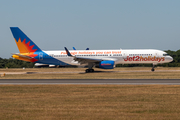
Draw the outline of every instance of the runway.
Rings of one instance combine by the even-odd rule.
[[[166,85],[180,85],[180,79],[0,79],[0,85],[10,84],[17,85],[28,85],[45,84],[49,85],[52,84],[109,84],[126,85],[124,84],[133,85],[147,85],[151,84]]]
[[[0,75],[5,74],[7,75],[12,74],[10,75],[17,74],[66,74],[73,73],[71,74],[75,73],[73,74],[79,74],[77,73],[82,74],[87,74],[87,73],[80,71],[61,71],[59,72],[0,72]],[[151,73],[152,71],[150,70],[126,70],[124,71],[96,71],[93,73],[118,73],[116,72],[121,73],[134,73],[147,72]],[[180,72],[180,70],[157,70],[155,71],[153,72]]]

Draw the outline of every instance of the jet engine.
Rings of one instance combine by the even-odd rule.
[[[102,61],[100,62],[98,63],[100,64],[96,64],[96,67],[104,69],[113,69],[115,64],[114,63],[116,62],[112,61]]]

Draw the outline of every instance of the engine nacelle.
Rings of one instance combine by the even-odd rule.
[[[99,68],[106,69],[113,69],[114,67],[114,63],[116,62],[112,61],[101,61],[99,64]]]
[[[51,65],[38,63],[35,63],[35,66],[38,67],[48,67],[53,68],[58,66],[56,65]]]
[[[49,65],[50,68],[52,68],[56,67],[56,65]]]
[[[48,67],[50,65],[47,64],[35,63],[35,66],[38,67]]]

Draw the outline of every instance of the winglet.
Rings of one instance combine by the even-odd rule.
[[[76,50],[74,46],[73,49],[74,50]]]
[[[66,47],[64,47],[66,51],[67,55],[72,57],[71,53],[69,51]]]

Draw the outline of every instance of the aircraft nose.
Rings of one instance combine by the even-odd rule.
[[[171,62],[173,61],[173,59],[170,55],[168,60],[170,61],[168,62]]]
[[[173,59],[171,56],[171,61],[172,63]]]

